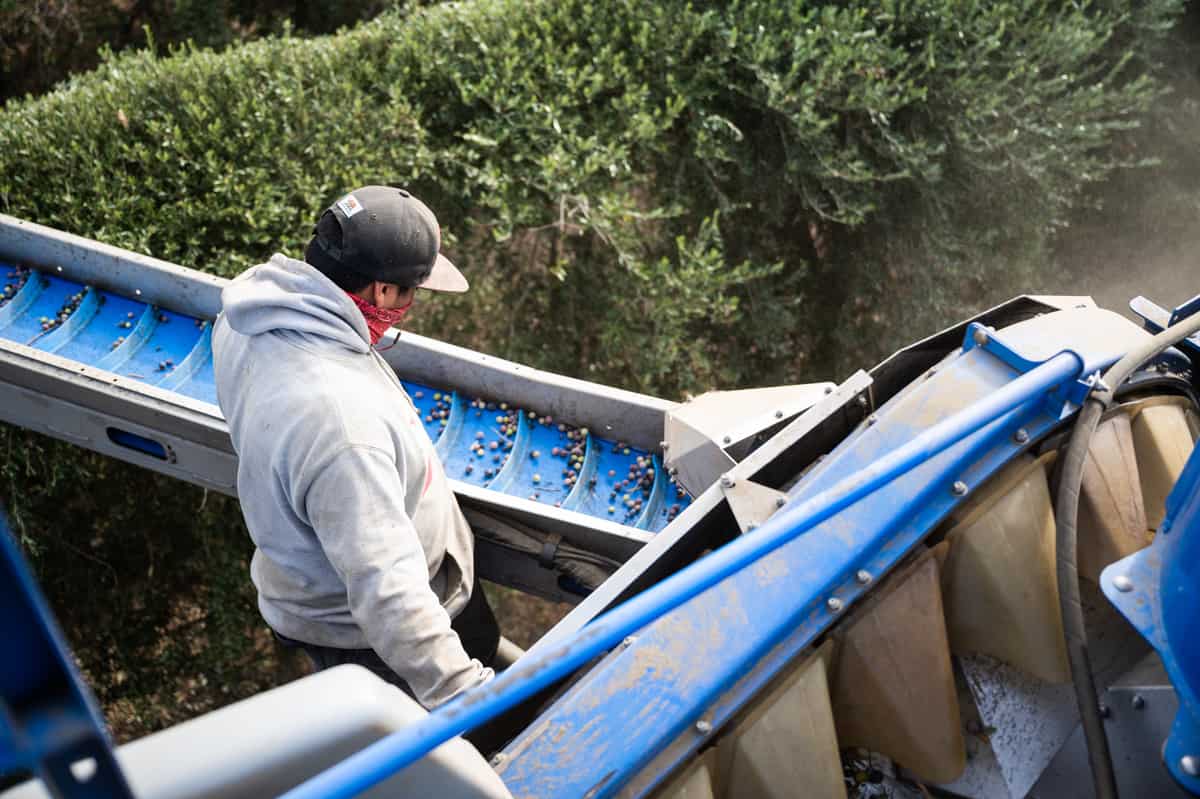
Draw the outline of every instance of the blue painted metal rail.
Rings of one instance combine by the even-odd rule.
[[[337,798],[354,796],[410,764],[446,740],[471,729],[542,690],[661,617],[745,569],[764,556],[796,540],[808,531],[904,473],[928,464],[939,453],[973,435],[980,434],[1021,407],[1044,409],[1046,392],[1071,385],[1084,373],[1085,361],[1075,353],[1063,352],[983,397],[830,486],[801,501],[792,501],[759,529],[719,549],[597,619],[572,640],[518,664],[491,683],[469,692],[430,714],[426,719],[377,743],[285,795],[285,799]],[[607,795],[653,754],[653,749],[627,739],[622,773],[593,774],[590,795]],[[884,548],[883,530],[840,555],[845,562],[814,564],[821,572],[822,585]],[[685,725],[677,724],[676,729],[657,732],[659,741],[678,735]],[[812,625],[797,646],[806,644],[819,630]],[[799,605],[822,601],[819,595],[797,598]],[[583,793],[577,788],[564,786],[568,795]],[[590,752],[577,755],[605,759]],[[904,551],[892,551],[893,561]],[[803,592],[798,580],[794,589]],[[592,771],[605,772],[604,765]]]

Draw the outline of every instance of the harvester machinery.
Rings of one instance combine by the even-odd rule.
[[[10,535],[2,535],[0,591],[11,654],[0,671],[0,768],[6,797],[576,797],[1027,797],[1168,797],[1200,794],[1200,659],[1195,569],[1200,564],[1199,296],[1169,311],[1141,297],[1131,302],[1142,326],[1083,297],[1020,296],[906,348],[843,381],[710,393],[681,404],[555,375],[412,334],[391,332],[380,348],[417,407],[475,532],[482,577],[533,595],[573,604],[571,611],[498,678],[430,713],[367,671],[350,665],[315,674],[116,748]],[[214,395],[210,336],[224,280],[0,214],[0,419],[226,494],[235,495],[236,457]],[[486,759],[459,735],[497,718],[509,725],[509,743]]]

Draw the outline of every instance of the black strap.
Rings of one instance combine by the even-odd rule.
[[[554,564],[554,560],[558,547],[562,540],[562,536],[557,534],[550,534],[543,542],[541,550],[538,557],[539,564],[545,568],[552,568]]]

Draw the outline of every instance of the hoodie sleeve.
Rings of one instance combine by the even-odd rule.
[[[461,691],[491,679],[493,671],[467,655],[447,613],[430,586],[425,556],[413,525],[403,506],[404,486],[391,455],[370,446],[351,446],[335,455],[317,472],[299,503],[331,563],[344,582],[351,613],[374,650],[412,688],[418,701],[427,708],[437,707]]]

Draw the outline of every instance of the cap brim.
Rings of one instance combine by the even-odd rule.
[[[456,267],[443,255],[439,253],[433,268],[427,279],[419,285],[420,288],[437,291],[460,293],[467,291],[469,287],[468,281]]]

